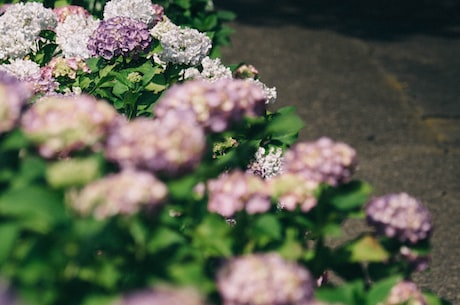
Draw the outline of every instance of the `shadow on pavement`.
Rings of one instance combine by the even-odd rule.
[[[448,38],[460,38],[460,1],[456,0],[215,0],[215,4],[218,8],[232,11],[236,13],[238,22],[244,23],[256,26],[281,26],[285,24],[289,24],[335,31],[342,34],[370,40],[396,40],[406,36],[420,33]]]

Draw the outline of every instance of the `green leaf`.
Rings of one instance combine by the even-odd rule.
[[[127,86],[119,81],[116,81],[113,87],[112,93],[117,96],[120,97],[122,97],[124,93],[125,93],[129,90],[128,86]]]
[[[272,119],[268,123],[266,130],[267,135],[271,137],[273,140],[277,140],[281,142],[286,145],[290,145],[294,143],[297,138],[299,131],[305,126],[302,120],[295,112],[295,107],[285,107],[280,109],[272,115]]]
[[[177,244],[181,244],[185,242],[185,238],[182,235],[175,231],[166,227],[159,227],[153,234],[153,235],[149,240],[147,244],[147,250],[151,253],[157,252],[173,245]]]
[[[217,17],[222,20],[225,21],[231,21],[235,19],[236,19],[237,15],[234,13],[230,11],[223,10],[219,10],[218,12],[217,10]]]
[[[0,148],[4,150],[18,150],[27,146],[28,144],[28,140],[20,129],[16,129],[6,134],[0,145]]]
[[[319,300],[330,303],[336,303],[346,305],[363,305],[365,297],[364,296],[364,284],[361,280],[359,281],[355,281],[350,283],[346,283],[338,287],[334,288],[321,287],[315,290],[315,297]]]
[[[423,292],[423,295],[426,300],[428,305],[451,305],[453,304],[449,301],[445,300],[430,292]]]
[[[278,220],[274,215],[265,214],[256,219],[253,225],[253,230],[254,238],[257,239],[262,246],[273,240],[280,240],[282,236],[281,235],[281,229],[282,231],[281,225]]]
[[[8,257],[16,242],[17,238],[19,234],[19,227],[17,224],[13,223],[2,223],[4,224],[0,224],[0,266],[3,265],[3,264]]]
[[[365,235],[347,245],[345,248],[350,254],[350,262],[382,262],[388,260],[390,255],[374,237],[370,235]]]
[[[57,223],[61,221],[65,218],[65,211],[60,193],[50,191],[46,189],[35,186],[27,186],[22,188],[10,190],[3,194],[0,198],[0,215],[17,219],[22,226],[23,227],[39,233],[46,233]]]
[[[195,247],[200,248],[204,256],[221,256],[228,257],[232,255],[232,240],[229,233],[230,233],[231,228],[222,217],[216,214],[208,214],[206,218],[199,224],[194,235],[195,239],[193,241]]]
[[[377,304],[384,303],[390,292],[390,291],[393,287],[395,285],[400,281],[402,280],[402,277],[398,275],[399,276],[395,276],[388,278],[384,279],[374,284],[369,291],[367,297],[367,304]]]
[[[329,203],[339,210],[346,211],[351,210],[362,207],[367,201],[372,191],[372,187],[368,184],[364,182],[358,181],[353,181],[349,183],[342,185],[337,188],[331,188],[327,193]]]
[[[97,156],[93,156],[88,158],[71,158],[58,161],[48,166],[46,170],[46,179],[51,186],[55,188],[64,188],[74,186],[82,186],[94,180],[100,176],[101,168],[101,159]]]

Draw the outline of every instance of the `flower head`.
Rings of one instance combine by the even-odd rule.
[[[354,172],[357,163],[355,150],[346,144],[339,142],[334,142],[328,138],[324,137],[312,142],[301,142],[296,144],[284,154],[283,171],[298,174],[306,180],[318,183],[325,183],[334,186],[339,184],[348,182]]]
[[[195,115],[195,119],[207,130],[213,132],[221,132],[225,130],[232,124],[242,121],[245,116],[252,117],[263,115],[265,112],[265,97],[263,91],[259,88],[242,80],[226,79],[221,79],[211,83],[199,80],[186,82],[171,87],[156,104],[154,111],[157,117],[161,117],[170,110],[183,110],[191,112]]]
[[[366,207],[366,216],[368,224],[376,229],[377,234],[385,235],[388,237],[398,239],[401,243],[408,242],[414,244],[419,241],[427,239],[430,235],[432,230],[432,222],[429,210],[417,199],[410,196],[406,193],[400,193],[398,194],[390,194],[370,200]]]
[[[263,147],[259,147],[258,151],[255,154],[254,158],[248,166],[248,172],[252,173],[265,179],[269,179],[279,174],[282,170],[282,149],[278,147],[270,147],[268,150]]]
[[[139,54],[150,46],[152,41],[152,38],[147,26],[144,22],[127,17],[118,16],[100,22],[97,28],[89,39],[87,46],[91,56],[101,56],[106,59],[109,60],[120,55],[125,57]]]
[[[73,15],[80,15],[85,17],[89,17],[91,15],[90,14],[84,7],[75,5],[65,5],[67,6],[57,7],[59,8],[54,8],[53,11],[57,18],[58,23],[61,23],[65,21],[68,16]]]
[[[231,217],[236,213],[243,210],[250,214],[261,213],[268,211],[271,206],[271,200],[267,193],[263,180],[259,177],[239,170],[221,174],[218,178],[207,181],[207,186],[209,198],[208,203],[208,211],[215,212],[225,217]]]
[[[255,254],[233,258],[218,271],[217,284],[218,290],[223,300],[223,305],[309,305],[313,298],[314,280],[308,270],[295,263],[287,261],[275,253],[269,253],[267,254]]]
[[[98,27],[100,21],[95,19],[91,16],[88,16],[84,14],[70,14],[61,22],[57,24],[56,31],[56,42],[62,51],[64,57],[80,57],[85,59],[90,57],[90,52],[87,46],[90,38]]]
[[[164,11],[163,7],[157,4],[152,4],[151,0],[111,0],[106,3],[104,9],[103,16],[104,14],[104,20],[119,16],[128,17],[140,21],[144,23],[150,28],[154,26],[158,21],[162,20],[163,15]]]
[[[0,70],[0,133],[9,131],[15,127],[21,115],[21,110],[26,103],[27,99],[31,97],[32,93],[30,89],[22,82],[17,78],[6,72]]]
[[[70,192],[68,198],[70,206],[78,213],[85,216],[92,215],[98,219],[103,219],[117,215],[132,215],[137,213],[142,209],[151,209],[160,204],[166,198],[167,192],[167,187],[150,173],[128,170],[118,173],[109,175],[86,186],[80,191],[75,191]]]
[[[190,28],[183,28],[172,25],[159,37],[160,42],[163,49],[159,55],[159,59],[164,62],[168,63],[193,65],[197,65],[201,63],[203,59],[207,56],[212,46],[211,39],[204,33],[198,31],[198,30]]]
[[[173,176],[180,175],[195,168],[201,160],[206,144],[204,132],[201,126],[199,126],[189,114],[181,112],[171,112],[161,118],[157,119],[139,118],[125,123],[112,130],[107,140],[105,151],[107,158],[116,162],[123,168],[136,168],[144,170],[152,171],[158,174]]]
[[[389,295],[384,303],[380,303],[377,305],[397,305],[401,304],[414,305],[426,305],[428,304],[426,300],[421,292],[418,288],[415,283],[407,281],[401,281],[392,288]]]
[[[22,118],[21,125],[26,136],[33,142],[38,145],[39,151],[42,156],[46,158],[50,158],[59,155],[67,155],[72,151],[88,147],[95,148],[99,145],[101,140],[105,137],[110,127],[116,120],[118,113],[107,103],[103,101],[99,101],[90,96],[82,95],[80,96],[50,96],[44,97],[38,101],[27,110]]]
[[[22,58],[33,50],[36,41],[39,37],[40,31],[47,29],[55,29],[57,22],[56,17],[51,9],[45,8],[42,3],[34,2],[28,2],[26,3],[21,2],[10,5],[6,11],[0,17],[0,31],[2,34],[2,39],[0,39],[0,60],[9,58],[11,59]]]
[[[230,69],[222,64],[219,58],[212,59],[209,57],[205,57],[202,61],[200,65],[201,66],[201,70],[195,67],[188,68],[181,71],[182,77],[185,80],[199,79],[206,80],[212,82],[224,78],[232,78],[232,73]]]

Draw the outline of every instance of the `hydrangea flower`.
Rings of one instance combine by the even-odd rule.
[[[16,77],[27,84],[35,93],[45,93],[52,92],[56,88],[56,84],[52,76],[48,76],[42,73],[40,66],[32,60],[18,59],[14,59],[8,64],[4,64],[0,65],[0,71],[4,71]]]
[[[15,4],[10,5],[6,11],[0,17],[0,31],[2,34],[2,39],[0,39],[0,60],[22,58],[34,49],[35,42],[38,38],[41,31],[47,29],[54,29],[57,22],[56,17],[51,9],[45,8],[42,3],[32,2],[23,3],[23,1]]]
[[[188,68],[181,71],[182,79],[187,80],[199,79],[206,80],[212,82],[224,78],[232,78],[232,73],[230,69],[221,63],[221,60],[218,58],[213,59],[207,56],[202,61],[200,65],[201,66],[201,70],[195,67]]]
[[[54,78],[65,77],[73,80],[76,79],[77,73],[80,71],[86,73],[90,73],[91,71],[88,66],[85,62],[81,57],[66,57],[68,58],[60,57],[53,57],[47,65],[41,69],[42,74],[48,74]]]
[[[238,79],[243,79],[247,81],[252,82],[261,88],[265,92],[266,96],[267,104],[272,104],[276,101],[277,97],[277,92],[276,87],[269,87],[258,79],[258,75],[259,73],[257,69],[252,65],[248,65],[244,64],[237,68],[233,74],[233,78],[234,77]]]
[[[0,304],[5,305],[17,305],[21,304],[18,301],[16,296],[12,290],[7,283],[6,283],[2,280],[0,280]]]
[[[357,164],[356,154],[355,150],[346,144],[339,142],[335,142],[325,136],[313,142],[301,142],[296,144],[284,154],[283,171],[291,173],[298,174],[306,180],[321,183],[325,183],[334,186],[348,182],[353,174]]]
[[[163,15],[164,11],[163,7],[157,4],[152,4],[151,0],[111,0],[106,3],[104,9],[103,16],[104,14],[104,20],[119,16],[128,17],[140,21],[144,23],[151,29],[158,21],[162,20]]]
[[[200,80],[186,82],[182,84],[177,84],[171,87],[156,104],[154,111],[157,117],[161,117],[170,110],[181,110],[190,111],[194,114],[197,121],[207,130],[213,132],[221,132],[225,130],[232,124],[242,121],[245,116],[252,117],[260,116],[264,114],[266,109],[265,102],[265,96],[262,90],[256,86],[242,80],[228,79],[221,79],[212,83]]]
[[[202,297],[195,289],[191,288],[181,288],[161,287],[155,289],[133,292],[124,296],[122,300],[116,302],[112,305],[182,305],[204,305],[206,304]]]
[[[401,304],[412,305],[428,305],[428,303],[421,292],[418,288],[415,283],[408,281],[401,281],[392,288],[389,295],[384,303],[380,303],[377,305],[397,305]]]
[[[98,28],[100,21],[84,14],[70,14],[61,22],[57,24],[56,31],[56,42],[62,51],[64,57],[80,57],[85,59],[90,57],[90,52],[87,46],[90,38],[95,30]]]
[[[207,184],[208,196],[208,211],[215,212],[225,217],[231,217],[238,212],[244,210],[249,214],[262,213],[268,211],[271,206],[271,200],[266,191],[265,185],[263,181],[260,177],[238,170],[224,173],[215,179],[209,180]]]
[[[283,173],[274,177],[267,181],[267,188],[271,190],[271,195],[278,200],[278,208],[293,211],[299,207],[302,212],[306,213],[316,206],[317,202],[315,191],[318,186],[318,183],[314,181],[306,180],[298,174],[286,173]]]
[[[100,22],[97,28],[90,38],[87,45],[91,56],[101,56],[106,59],[109,60],[120,55],[125,57],[133,55],[137,55],[150,47],[152,40],[150,33],[145,23],[128,17],[117,16]]]
[[[281,173],[282,167],[282,156],[283,152],[281,148],[277,147],[271,147],[267,150],[263,147],[259,147],[255,154],[254,158],[248,166],[248,172],[261,177],[264,179],[269,179]]]
[[[158,55],[160,60],[167,63],[180,64],[185,64],[194,66],[200,64],[202,61],[208,54],[211,49],[212,45],[211,39],[204,33],[198,31],[198,30],[190,28],[182,28],[166,22],[166,23],[160,26],[161,31],[165,31],[160,34],[158,30],[154,30],[154,36],[159,37],[162,48],[162,52]]]
[[[117,215],[132,215],[137,213],[143,209],[152,209],[158,205],[166,198],[167,192],[167,187],[150,173],[130,170],[126,170],[119,173],[108,175],[87,185],[80,191],[73,191],[69,193],[68,198],[70,206],[78,213],[85,216],[93,215],[97,219],[105,219]]]
[[[397,194],[390,194],[372,199],[369,202],[366,207],[366,218],[369,225],[375,228],[377,234],[384,235],[388,237],[397,239],[403,243],[408,242],[414,244],[429,237],[432,230],[432,222],[429,210],[417,199],[410,196],[406,193],[401,193]]]
[[[26,136],[34,143],[38,145],[40,155],[46,158],[58,156],[65,156],[73,151],[88,147],[95,148],[99,145],[101,140],[105,137],[109,129],[117,120],[118,114],[111,105],[103,101],[99,101],[90,96],[82,95],[80,96],[48,96],[44,97],[31,106],[24,114],[21,121],[21,125]]]
[[[140,118],[127,122],[112,130],[107,140],[105,152],[107,158],[118,163],[124,168],[136,168],[148,170],[160,174],[172,176],[177,176],[194,169],[201,160],[206,145],[206,141],[204,131],[188,113],[171,112],[159,119]]]
[[[59,23],[63,23],[69,15],[80,15],[85,17],[89,17],[91,15],[90,14],[84,7],[75,5],[68,5],[56,8],[55,9],[54,7],[53,12],[56,16],[58,24]]]
[[[26,103],[27,99],[31,97],[32,93],[26,85],[15,77],[5,72],[0,71],[0,134],[9,131],[15,127],[21,115],[21,110]]]
[[[255,254],[237,257],[230,260],[219,270],[217,278],[217,287],[223,301],[223,305],[309,305],[313,298],[314,281],[309,271],[296,263],[285,260],[276,253],[269,253],[265,254]]]
[[[257,79],[255,79],[247,78],[246,81],[253,83],[259,87],[264,91],[266,98],[266,103],[268,104],[272,104],[276,102],[277,96],[277,92],[276,87],[269,87],[264,83]]]
[[[233,74],[234,77],[240,79],[249,79],[247,78],[253,79],[257,79],[259,74],[259,72],[253,65],[243,64],[236,69]]]

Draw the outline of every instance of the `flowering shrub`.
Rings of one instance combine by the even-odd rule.
[[[212,34],[202,30],[205,24],[216,27],[211,1],[167,1],[152,3],[148,0],[111,0],[96,14],[89,7],[71,6],[52,9],[37,3],[11,4],[2,8],[0,27],[6,35],[0,46],[0,304],[5,305],[134,305],[151,304],[293,305],[336,304],[353,305],[428,304],[449,304],[430,292],[420,290],[411,279],[412,274],[428,267],[430,242],[433,225],[428,209],[416,198],[404,193],[373,197],[369,184],[352,178],[358,162],[356,151],[347,144],[324,137],[313,141],[296,143],[297,135],[303,124],[291,107],[269,112],[266,107],[276,100],[276,89],[261,83],[256,68],[249,65],[228,68],[215,55]],[[329,242],[340,236],[343,221],[357,217],[368,224],[368,230],[345,241]],[[193,9],[198,19],[190,15],[178,16]],[[191,28],[200,19],[203,27]]]

